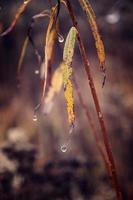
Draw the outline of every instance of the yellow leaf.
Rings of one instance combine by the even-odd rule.
[[[44,53],[45,53],[45,57],[41,67],[41,78],[44,78],[44,82],[43,91],[42,97],[44,97],[46,88],[47,81],[48,69],[51,63],[52,58],[54,49],[55,42],[57,38],[58,28],[58,21],[56,20],[58,9],[58,5],[57,5],[53,7],[52,6],[50,18],[46,34]]]
[[[105,70],[105,52],[103,43],[100,36],[96,21],[96,18],[93,10],[88,0],[79,0],[80,4],[82,8],[86,13],[89,23],[91,27],[92,32],[95,40],[95,43],[96,47],[99,60],[100,66],[100,67],[104,72]]]

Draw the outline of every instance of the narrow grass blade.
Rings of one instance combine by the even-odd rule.
[[[2,33],[0,35],[2,37],[6,35],[10,32],[11,32],[13,28],[14,28],[20,16],[25,10],[28,5],[32,0],[24,0],[24,3],[23,1],[22,6],[21,4],[17,11],[15,16],[9,27],[10,28],[8,28]]]
[[[95,42],[98,58],[99,58],[100,68],[103,71],[105,71],[105,52],[103,42],[99,33],[98,27],[96,21],[96,19],[93,9],[90,4],[88,0],[79,0],[81,6],[83,10],[86,13],[87,17],[88,20],[92,31],[93,37],[94,35]]]
[[[41,66],[41,78],[45,79],[44,80],[44,83],[43,88],[42,99],[45,95],[46,88],[47,82],[48,70],[51,63],[54,50],[55,40],[56,42],[58,31],[58,23],[57,19],[58,5],[55,6],[51,8],[51,12],[48,26],[45,39],[45,44],[44,51],[45,57],[43,62]]]

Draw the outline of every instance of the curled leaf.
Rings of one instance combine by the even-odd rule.
[[[89,23],[91,27],[92,32],[95,40],[95,43],[96,47],[99,60],[100,65],[100,69],[103,71],[105,71],[105,52],[103,43],[100,36],[96,21],[96,18],[93,10],[88,0],[79,0],[80,4],[82,8],[86,13]]]
[[[20,56],[18,64],[18,73],[20,72],[21,68],[24,58],[27,46],[28,46],[29,41],[30,41],[33,47],[35,54],[37,57],[39,65],[40,65],[41,61],[42,60],[40,55],[36,47],[32,38],[32,30],[37,19],[47,16],[49,16],[49,11],[47,10],[45,10],[40,13],[33,16],[31,20],[30,26],[28,28],[28,33],[26,39],[24,41]]]
[[[25,1],[21,4],[23,5],[19,5],[21,6],[19,7],[13,20],[9,27],[10,28],[8,28],[2,33],[0,35],[2,37],[6,35],[10,32],[11,32],[14,27],[16,24],[21,14],[23,13],[27,6],[32,0],[23,0]]]

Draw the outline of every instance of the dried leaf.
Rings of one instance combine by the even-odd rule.
[[[23,13],[27,6],[32,0],[24,0],[23,4],[21,5],[20,6],[17,11],[15,16],[10,26],[8,27],[10,28],[8,28],[2,33],[0,35],[2,37],[6,35],[10,32],[11,32],[14,27],[16,24],[21,14]]]
[[[48,70],[50,63],[52,59],[54,48],[55,42],[57,38],[58,30],[58,22],[56,18],[57,16],[58,9],[58,5],[57,5],[53,7],[52,6],[50,18],[47,30],[45,42],[45,47],[44,49],[45,57],[41,67],[41,77],[45,79],[44,80],[43,93],[42,98],[44,97],[46,88],[47,80]]]
[[[28,34],[29,40],[33,48],[38,61],[38,65],[40,66],[42,62],[42,59],[40,54],[37,48],[36,47],[36,46],[32,37],[32,31],[35,23],[37,19],[48,16],[49,18],[49,14],[50,14],[48,10],[44,10],[38,14],[34,15],[32,18],[30,25],[28,29]]]
[[[103,43],[100,36],[96,21],[96,18],[93,10],[88,0],[79,0],[81,6],[84,11],[86,12],[89,23],[91,27],[92,31],[95,41],[95,43],[96,47],[99,60],[100,64],[100,69],[103,71],[105,71],[105,52]]]
[[[61,67],[63,75],[64,93],[66,101],[67,106],[68,120],[71,126],[72,124],[73,126],[75,118],[74,107],[73,90],[73,86],[71,81],[72,71],[72,67],[71,67],[73,55],[74,53],[74,49],[76,37],[77,31],[75,27],[72,27],[69,32],[67,36],[66,41],[64,46],[63,57],[63,64],[62,62]]]

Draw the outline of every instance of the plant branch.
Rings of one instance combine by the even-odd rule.
[[[92,118],[88,109],[84,101],[81,93],[77,82],[76,79],[75,72],[73,75],[73,80],[74,84],[79,100],[80,103],[85,113],[91,129],[92,131],[93,136],[94,136],[97,147],[100,153],[102,158],[104,161],[107,171],[109,176],[111,176],[111,171],[109,165],[109,161],[106,151],[105,153],[105,148],[103,147],[103,143],[101,142],[96,130],[95,125],[93,122]]]
[[[87,53],[86,53],[84,45],[81,38],[78,26],[78,23],[75,16],[74,12],[72,8],[69,0],[65,0],[69,13],[70,16],[72,20],[73,25],[77,30],[77,38],[79,45],[80,51],[82,58],[83,63],[85,68],[85,70],[87,74],[89,83],[95,106],[98,118],[102,132],[103,138],[104,143],[105,147],[108,157],[110,166],[109,167],[111,171],[112,183],[114,188],[116,192],[116,194],[117,200],[121,200],[122,199],[121,194],[120,188],[118,182],[116,170],[115,164],[112,152],[111,143],[110,145],[109,139],[105,125],[103,116],[101,110],[99,102],[96,91],[92,76],[90,70],[90,65],[87,57]]]

